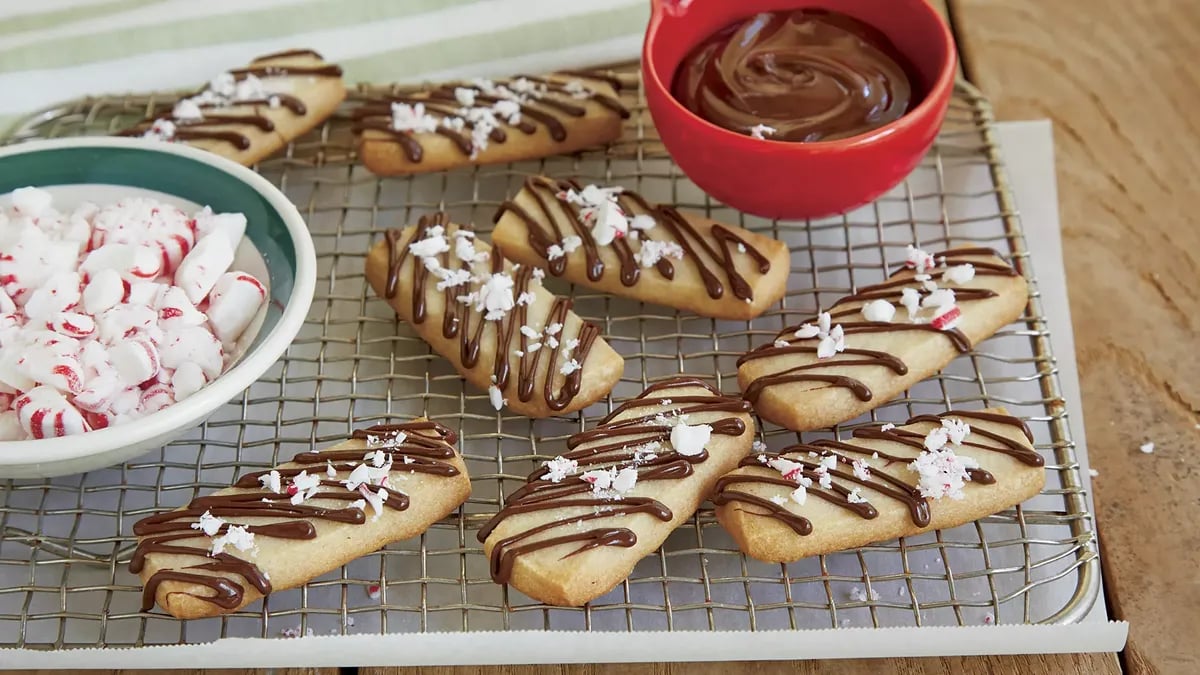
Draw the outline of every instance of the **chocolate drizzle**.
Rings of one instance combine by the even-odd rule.
[[[922,496],[919,488],[901,477],[911,473],[907,467],[916,457],[888,454],[869,445],[822,438],[810,444],[797,444],[766,456],[768,460],[781,457],[800,464],[802,475],[813,481],[806,491],[809,497],[815,496],[852,512],[865,519],[873,519],[879,515],[877,509],[867,501],[851,502],[849,498],[854,485],[865,487],[905,506],[915,527],[924,528],[932,522],[930,500]],[[753,455],[742,460],[739,467],[756,467],[770,472],[729,473],[718,481],[712,501],[716,507],[739,502],[756,508],[753,512],[780,521],[801,536],[811,534],[814,526],[810,520],[789,510],[785,505],[736,489],[738,485],[776,485],[786,488],[789,493],[798,486],[798,482],[784,477]],[[1008,455],[1031,467],[1044,467],[1044,460],[1033,448],[993,431],[973,426],[961,445]],[[908,419],[907,425],[926,423],[940,424],[943,418],[965,418],[1020,428],[1031,444],[1032,435],[1022,421],[1011,416],[987,412],[949,411],[938,415],[921,415]],[[894,442],[913,448],[919,455],[924,449],[925,435],[902,427],[885,430],[879,427],[855,429],[854,439]],[[869,465],[869,477],[862,478],[842,468],[864,458],[883,460],[885,466]],[[839,467],[829,470],[832,480],[829,488],[820,487],[819,460],[830,456],[836,457]],[[992,485],[998,481],[993,474],[981,468],[968,469],[969,480],[980,485]]]
[[[119,132],[118,136],[141,137],[159,120],[171,121],[176,127],[173,138],[183,141],[200,140],[215,140],[225,142],[240,150],[248,150],[253,142],[243,133],[227,129],[210,129],[219,126],[251,126],[268,133],[275,130],[275,123],[257,110],[243,114],[216,114],[204,113],[200,119],[175,119],[173,109],[145,120],[133,127]],[[249,74],[266,77],[303,76],[324,77],[341,77],[342,71],[337,65],[329,64],[318,67],[275,64],[254,65],[258,62],[289,57],[306,56],[323,59],[318,52],[308,49],[294,49],[260,56],[248,67],[228,71],[239,81]],[[273,93],[267,98],[237,100],[227,103],[196,103],[201,110],[242,108],[256,106],[280,106],[299,116],[307,115],[307,107],[301,99],[287,93]],[[191,98],[204,93],[202,89],[186,97]]]
[[[765,390],[771,387],[796,382],[823,382],[831,386],[848,389],[861,401],[872,401],[873,394],[868,386],[859,380],[848,376],[814,371],[847,367],[884,367],[898,375],[907,375],[908,366],[894,354],[864,349],[847,348],[834,357],[787,368],[754,379],[744,390],[743,395],[749,401],[756,402]],[[960,354],[970,351],[973,346],[965,334],[957,328],[942,330],[929,323],[909,323],[904,320],[893,322],[875,322],[864,320],[845,320],[845,317],[860,316],[862,304],[874,300],[886,300],[894,305],[899,304],[903,288],[919,285],[904,267],[892,272],[892,278],[879,284],[863,287],[858,292],[839,299],[829,311],[831,319],[842,326],[845,335],[891,332],[923,331],[943,334]],[[779,333],[771,343],[763,345],[743,355],[737,362],[737,366],[753,361],[800,353],[816,353],[815,338],[800,339],[794,335],[799,326],[789,326]],[[975,276],[1017,276],[1016,270],[1001,262],[977,261],[970,256],[991,255],[999,257],[998,252],[988,248],[960,248],[934,254],[939,261],[944,260],[946,266],[969,263],[975,267]],[[955,302],[968,303],[997,297],[996,291],[984,288],[961,288],[946,286],[955,292]],[[946,267],[926,271],[934,281],[942,280]]]
[[[561,387],[556,391],[554,386],[560,354],[570,338],[558,333],[556,346],[545,344],[535,351],[528,349],[533,340],[519,329],[528,323],[528,304],[519,304],[497,322],[487,322],[482,313],[469,304],[456,300],[471,291],[470,282],[446,287],[442,292],[445,307],[442,319],[442,337],[459,340],[459,358],[463,368],[472,369],[479,363],[485,326],[495,323],[495,356],[492,375],[496,386],[502,391],[506,389],[514,370],[511,360],[516,350],[520,352],[515,365],[518,399],[528,403],[534,395],[537,375],[541,369],[545,371],[542,395],[548,407],[556,411],[566,408],[580,391],[587,357],[599,334],[599,327],[581,320],[576,338],[579,342],[572,352],[572,357],[581,367],[562,377]],[[410,258],[409,245],[424,238],[429,229],[436,226],[447,228],[446,236],[451,236],[448,217],[443,211],[420,218],[411,238],[402,242],[403,231],[393,229],[385,234],[389,262],[385,288],[385,298],[395,299],[403,266]],[[430,272],[426,266],[414,260],[412,266],[412,323],[421,324],[427,320],[427,297]],[[565,327],[572,302],[556,296],[546,319],[546,325],[561,324]],[[523,265],[512,274],[514,298],[530,291],[534,268]],[[471,264],[458,259],[453,251],[446,251],[437,258],[444,269],[471,270]],[[491,274],[497,274],[505,271],[505,260],[499,250],[492,246],[490,253]]]
[[[616,500],[596,497],[581,474],[587,470],[636,465],[639,485],[645,482],[682,479],[694,474],[694,466],[708,460],[708,452],[685,456],[664,447],[656,448],[653,459],[635,462],[639,449],[651,443],[669,442],[671,427],[652,423],[659,414],[698,414],[715,412],[746,413],[751,409],[744,400],[724,396],[700,379],[683,376],[652,385],[636,398],[623,403],[594,428],[569,437],[563,458],[578,462],[578,471],[555,483],[547,479],[548,468],[542,467],[530,474],[526,484],[507,497],[505,506],[480,529],[477,538],[483,543],[506,518],[519,514],[562,509],[591,509],[557,519],[505,537],[491,548],[491,576],[497,583],[509,582],[516,559],[525,554],[563,544],[580,544],[566,558],[600,546],[630,547],[636,544],[638,535],[631,529],[607,525],[585,530],[583,524],[593,520],[637,513],[647,514],[662,522],[670,522],[674,515],[668,506],[650,497],[629,496]],[[714,435],[740,436],[747,430],[742,418],[734,416],[708,422]],[[672,390],[696,387],[705,388],[709,395],[670,396]],[[543,538],[530,538],[562,528],[570,528],[569,533]],[[617,420],[618,416],[633,412],[632,416]]]
[[[543,90],[535,92],[517,91],[525,97],[520,101],[487,93],[478,85],[468,82],[454,82],[415,92],[387,97],[361,106],[353,112],[355,134],[370,130],[386,133],[402,148],[408,161],[417,164],[424,159],[424,147],[419,139],[420,133],[409,130],[398,130],[393,127],[393,104],[423,105],[426,113],[439,118],[439,124],[432,132],[452,140],[462,153],[474,159],[478,151],[471,133],[476,124],[459,113],[463,108],[457,98],[456,89],[471,90],[475,103],[489,106],[503,100],[513,101],[519,108],[519,119],[512,124],[497,114],[499,125],[488,133],[488,142],[498,144],[506,143],[509,136],[503,127],[515,129],[526,135],[533,135],[541,125],[555,142],[564,142],[569,130],[561,117],[580,118],[587,114],[583,102],[593,101],[624,119],[629,117],[629,111],[616,99],[588,88],[589,95],[582,99],[575,98],[562,81],[529,76],[518,76],[495,81],[495,85],[512,88],[515,81],[522,80],[536,85]],[[579,78],[608,82],[605,76],[571,71]],[[454,118],[462,123],[452,126],[445,122]]]
[[[318,535],[313,520],[360,525],[367,521],[365,512],[349,503],[363,498],[361,492],[348,490],[338,478],[322,479],[317,493],[306,501],[347,502],[344,508],[309,503],[291,504],[290,494],[270,492],[258,479],[270,471],[260,471],[241,476],[230,491],[196,498],[184,508],[152,515],[135,523],[133,531],[140,539],[130,561],[130,571],[136,574],[143,571],[148,554],[195,556],[203,561],[187,567],[158,569],[145,583],[142,612],[152,608],[161,582],[177,581],[206,587],[212,594],[193,596],[228,610],[242,605],[245,588],[232,577],[240,577],[264,596],[273,590],[266,573],[252,562],[224,552],[211,554],[208,537],[193,526],[206,511],[216,518],[233,519],[221,526],[218,535],[250,518],[260,521],[245,528],[257,537],[296,540],[312,540]],[[276,469],[285,481],[309,467],[324,477],[330,464],[342,477],[362,463],[364,454],[375,448],[396,458],[392,471],[425,473],[446,477],[458,475],[459,469],[447,461],[455,456],[456,433],[436,422],[421,421],[355,430],[353,438],[362,440],[374,435],[389,441],[376,447],[306,452],[295,455],[291,461],[301,466]],[[383,502],[388,509],[403,510],[409,506],[408,496],[392,490]],[[395,442],[395,432],[407,434],[403,441]],[[366,489],[378,494],[379,487],[364,485]],[[193,540],[192,545],[182,545],[183,540]]]
[[[617,195],[617,203],[624,213],[631,216],[642,214],[653,217],[657,227],[671,235],[665,240],[678,243],[684,253],[684,261],[696,267],[710,298],[719,299],[725,295],[726,283],[738,300],[753,300],[753,286],[736,270],[733,251],[742,249],[756,262],[759,273],[766,274],[770,269],[770,262],[764,254],[737,234],[716,223],[705,236],[685,218],[671,206],[652,205],[636,192],[625,190]],[[533,251],[544,260],[551,274],[561,277],[566,271],[568,256],[562,255],[550,260],[550,247],[562,247],[566,237],[577,236],[582,240],[586,259],[587,279],[598,282],[606,272],[606,266],[600,258],[598,245],[590,227],[584,223],[580,207],[557,197],[560,192],[583,189],[577,181],[534,176],[525,179],[524,190],[537,204],[543,220],[549,224],[549,230],[525,208],[511,200],[502,203],[493,218],[494,223],[509,211],[522,220],[528,232],[528,242]],[[641,278],[642,269],[635,257],[635,251],[626,237],[613,240],[611,248],[619,260],[621,283],[627,287],[635,286]],[[673,280],[675,276],[674,262],[663,256],[653,266],[663,279]],[[709,260],[714,261],[723,274],[719,275],[710,266]]]

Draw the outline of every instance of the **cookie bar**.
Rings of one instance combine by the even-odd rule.
[[[624,403],[592,430],[573,435],[567,442],[568,451],[530,474],[527,483],[506,498],[504,507],[477,534],[491,560],[491,576],[497,583],[507,583],[539,601],[560,606],[579,606],[604,594],[629,575],[639,560],[659,547],[676,527],[692,516],[720,476],[732,469],[751,447],[755,427],[749,406],[741,399],[724,396],[700,379],[683,376],[650,386],[640,396]]]
[[[186,143],[250,166],[283,148],[292,140],[315,127],[332,115],[346,95],[340,67],[326,62],[317,51],[298,49],[265,55],[257,58],[247,65],[218,75],[202,90],[177,102],[171,110],[124,131],[120,135]]]
[[[753,403],[760,417],[793,430],[810,430],[838,424],[877,407],[946,366],[957,356],[1021,316],[1028,299],[1027,282],[991,248],[960,248],[933,255],[910,246],[908,263],[883,283],[859,289],[857,293],[838,300],[830,310],[810,322],[784,329],[772,341],[740,357],[737,377],[745,398]]]
[[[618,99],[619,80],[596,73],[558,72],[543,77],[523,76],[493,81],[484,79],[449,83],[416,92],[397,95],[367,104],[355,111],[355,129],[360,138],[359,153],[364,164],[377,175],[404,175],[445,170],[462,166],[502,163],[568,153],[614,141],[621,136],[622,120],[630,115]]]
[[[747,457],[738,469],[718,480],[713,500],[718,520],[748,556],[768,562],[785,562],[928,531],[955,527],[1016,505],[1040,492],[1045,482],[1044,460],[1032,446],[1032,435],[1023,423],[999,408],[979,411],[957,411],[914,417],[900,428],[890,424],[856,430],[852,440],[841,442],[827,439],[788,447],[781,452]]]
[[[636,300],[665,305],[714,318],[749,319],[759,315],[784,295],[790,264],[788,248],[783,242],[665,205],[651,204],[637,193],[620,187],[607,188],[538,176],[528,178],[517,196],[501,205],[496,214],[493,240],[506,256],[521,263],[539,266],[572,282]]]
[[[351,439],[326,450],[301,453],[275,469],[242,475],[232,487],[194,500],[184,508],[144,518],[133,526],[139,539],[129,567],[145,584],[143,612],[157,604],[174,617],[191,619],[233,612],[276,590],[292,588],[392,542],[416,536],[461,505],[470,494],[470,483],[464,462],[454,448],[456,433],[438,423],[420,419],[411,422],[356,430]]]
[[[391,231],[367,254],[366,277],[376,292],[470,383],[488,392],[497,411],[506,405],[511,411],[533,418],[573,412],[593,403],[611,391],[623,372],[624,361],[600,336],[600,328],[572,313],[570,300],[559,298],[543,288],[541,269],[509,263],[496,248],[486,244],[469,229],[450,223],[444,212],[421,217],[418,225]]]

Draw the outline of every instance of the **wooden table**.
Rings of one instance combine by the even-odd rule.
[[[1116,617],[1132,622],[1130,642],[1124,654],[921,659],[867,661],[506,668],[424,668],[420,672],[441,675],[524,673],[551,675],[774,673],[993,674],[1188,673],[1200,673],[1200,485],[1200,459],[1189,456],[1200,436],[1200,358],[1195,338],[1200,322],[1200,225],[1195,214],[1200,190],[1200,78],[1192,61],[1200,52],[1200,3],[1195,0],[949,0],[949,12],[958,37],[967,75],[990,96],[1000,119],[1050,118],[1054,125],[1065,255],[1090,458],[1100,476],[1094,480],[1108,597]],[[363,675],[409,675],[418,669],[363,669]],[[335,675],[335,670],[282,669],[275,673]],[[1140,454],[1137,447],[1148,440],[1157,444],[1153,455]]]

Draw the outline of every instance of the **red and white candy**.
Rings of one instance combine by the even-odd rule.
[[[84,203],[69,213],[56,211],[50,192],[26,187],[12,194],[12,208],[0,208],[0,441],[61,436],[117,425],[158,411],[191,396],[222,373],[227,361],[223,343],[234,345],[266,301],[266,289],[252,275],[228,271],[247,226],[243,214],[217,214],[206,208],[192,217],[173,206],[148,199],[129,199],[105,206]]]
[[[211,236],[201,239],[182,261],[175,273],[175,285],[181,287],[187,295],[188,299],[197,304],[205,298],[218,280],[232,264],[234,256],[233,248],[224,236]]]
[[[262,284],[253,276],[239,272],[222,274],[209,295],[208,318],[214,333],[225,344],[230,344],[243,334],[266,300],[266,291]]]
[[[48,386],[39,386],[30,390],[17,399],[14,404],[21,426],[28,435],[35,439],[66,436],[85,432],[91,429],[80,413],[61,393]]]

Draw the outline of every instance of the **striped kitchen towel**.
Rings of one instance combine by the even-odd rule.
[[[0,133],[25,114],[79,96],[189,88],[263,53],[296,47],[313,48],[344,67],[348,82],[398,82],[455,77],[490,76],[609,62],[637,57],[649,12],[649,0],[0,0]]]

